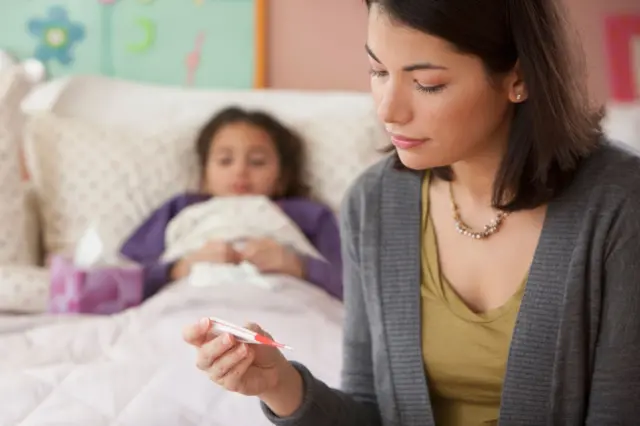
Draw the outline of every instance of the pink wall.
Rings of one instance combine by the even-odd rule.
[[[296,0],[272,0],[269,12],[269,85],[276,88],[322,90],[329,89],[367,91],[368,87],[367,66],[363,46],[365,42],[366,22],[366,11],[362,0],[325,0],[312,2]],[[589,68],[591,90],[596,100],[603,101],[608,97],[607,76],[602,18],[609,13],[640,11],[640,0],[566,0],[575,26],[582,35]]]
[[[306,89],[368,90],[367,60],[364,51],[366,32],[366,9],[362,0],[271,0],[269,4],[268,85],[275,88]]]
[[[604,29],[603,18],[609,14],[632,13],[640,13],[640,0],[566,0],[575,26],[581,34],[583,46],[586,53],[590,80],[590,88],[595,99],[602,101],[606,100],[609,96],[607,62],[607,51],[604,38]]]

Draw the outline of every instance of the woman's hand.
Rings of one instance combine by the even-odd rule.
[[[261,272],[268,273],[284,273],[299,278],[304,278],[304,266],[301,258],[294,252],[272,239],[266,238],[248,240],[240,253],[242,259],[255,265]]]
[[[220,263],[238,263],[240,260],[240,256],[230,243],[219,241],[210,241],[197,251],[186,256],[175,263],[171,271],[171,279],[177,280],[188,276],[191,270],[192,265],[199,262]]]
[[[288,416],[295,412],[302,402],[302,378],[295,368],[291,365],[278,349],[265,345],[249,344],[238,342],[233,336],[226,334],[217,336],[210,333],[211,323],[208,318],[203,318],[199,323],[184,328],[183,339],[197,349],[197,367],[208,375],[213,382],[230,391],[249,396],[257,396],[265,402],[276,415],[283,417]],[[271,337],[257,325],[251,324],[247,328],[266,336]]]

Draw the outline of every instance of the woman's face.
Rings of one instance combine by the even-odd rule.
[[[371,70],[371,86],[380,119],[385,125],[404,165],[416,170],[449,165],[474,158],[503,152],[506,142],[511,114],[510,99],[518,77],[512,72],[497,81],[490,81],[482,62],[478,57],[458,53],[454,47],[444,40],[407,27],[393,21],[376,6],[372,6],[369,15],[367,47]]]
[[[239,122],[227,125],[218,131],[211,142],[211,146],[204,176],[204,189],[213,196],[261,195],[272,197],[277,196],[280,189],[280,164],[275,145],[268,134],[259,127],[246,123]]]

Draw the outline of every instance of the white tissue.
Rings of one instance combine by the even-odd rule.
[[[248,262],[242,262],[238,265],[230,264],[217,264],[205,262],[200,262],[192,265],[188,280],[189,284],[196,287],[208,287],[226,285],[238,285],[239,283],[257,286],[265,289],[274,290],[279,286],[274,282],[266,279],[254,265]]]
[[[300,228],[287,216],[279,206],[268,198],[263,196],[233,196],[229,197],[216,197],[203,203],[198,203],[184,209],[169,223],[165,235],[165,249],[161,260],[168,262],[177,260],[197,250],[211,241],[227,241],[241,245],[249,239],[264,238],[271,238],[281,244],[289,247],[301,254],[324,260],[324,258],[307,238]]]
[[[74,255],[74,263],[77,267],[86,268],[94,266],[104,260],[104,244],[95,226],[90,226],[85,232],[78,242]]]

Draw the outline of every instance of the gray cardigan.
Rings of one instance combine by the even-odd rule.
[[[580,165],[580,170],[569,188],[549,205],[542,233],[531,268],[512,340],[503,390],[500,413],[500,426],[592,425],[597,426],[640,424],[640,158],[607,143]],[[264,412],[275,425],[286,426],[434,426],[421,350],[420,309],[420,266],[421,174],[394,170],[388,158],[364,173],[350,190],[342,209],[342,226],[345,286],[344,360],[341,391],[331,389],[315,378],[304,366],[295,364],[303,376],[305,391],[303,405],[292,417],[278,419],[263,405]]]

